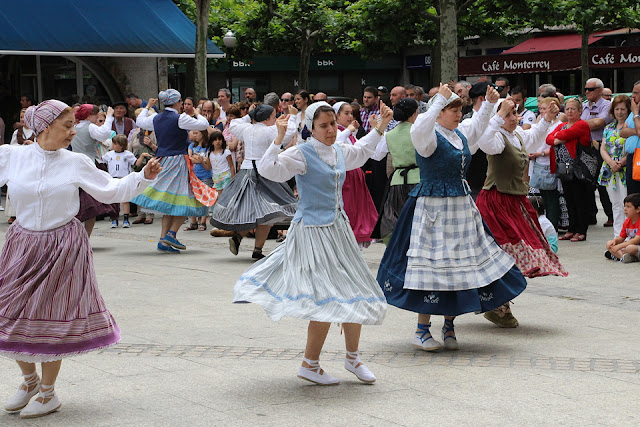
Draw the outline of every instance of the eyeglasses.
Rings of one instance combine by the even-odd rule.
[[[250,108],[248,107],[241,107],[240,110],[247,110]]]
[[[588,92],[590,91],[594,91],[600,88],[596,87],[585,87],[584,90]]]
[[[499,86],[495,85],[494,88],[499,92],[500,92],[506,88],[506,86]]]
[[[294,100],[290,98],[289,98],[280,98],[280,101],[285,102],[290,102]]]

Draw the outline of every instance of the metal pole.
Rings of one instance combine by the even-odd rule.
[[[232,69],[233,65],[232,56],[233,49],[232,48],[228,48],[228,68],[229,66],[228,75],[228,87],[232,94],[232,98],[233,98],[233,94],[232,75]]]

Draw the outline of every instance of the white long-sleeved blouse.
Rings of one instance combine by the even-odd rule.
[[[374,153],[370,158],[377,161],[383,160],[388,153],[388,148],[386,140],[386,131],[377,145]],[[338,132],[336,139],[336,143],[344,144],[353,145],[348,137],[353,133],[347,128],[343,130]],[[372,131],[375,132],[375,130]]]
[[[436,123],[438,115],[447,104],[447,99],[440,94],[436,94],[436,99],[432,105],[425,113],[419,114],[410,131],[413,144],[419,154],[424,157],[429,157],[434,153],[437,147],[437,138],[435,130],[442,134],[454,147],[460,150],[464,147],[461,139],[454,130],[450,130]],[[466,119],[461,122],[457,128],[467,139],[467,143],[472,155],[478,150],[478,141],[486,128],[492,113],[494,104],[484,101],[478,111],[474,113],[470,119]]]
[[[548,130],[552,123],[542,120],[525,131],[521,127],[517,127],[514,132],[509,132],[501,127],[505,122],[502,117],[497,114],[491,118],[486,129],[478,141],[479,148],[488,155],[496,155],[502,153],[505,147],[505,141],[503,135],[515,148],[520,149],[522,145],[516,134],[517,133],[523,141],[525,148],[528,153],[534,152],[540,141],[546,137]]]
[[[184,113],[180,114],[176,109],[169,107],[165,107],[165,110],[172,111],[180,115],[178,119],[178,127],[185,130],[207,130],[209,123],[206,118],[200,115],[196,117],[192,117]],[[149,109],[146,108],[141,111],[136,120],[136,125],[145,130],[154,131],[153,119],[157,113],[154,111],[149,115]]]
[[[294,146],[284,151],[272,142],[262,158],[257,163],[258,172],[267,179],[278,182],[285,182],[294,176],[306,173],[307,165],[304,156],[298,147]],[[377,145],[382,137],[376,131],[372,131],[353,145],[349,144],[341,144],[345,167],[347,171],[361,167],[374,153]],[[326,163],[332,166],[337,164],[337,154],[333,146],[324,144],[312,137],[305,142],[313,144],[320,158]]]
[[[252,161],[256,161],[261,159],[267,149],[273,143],[278,133],[276,125],[268,126],[261,122],[252,125],[249,115],[244,116],[244,117],[232,120],[229,129],[232,134],[238,139],[244,142],[245,146],[245,157],[240,169],[253,169]],[[292,140],[295,135],[296,129],[296,116],[291,116],[288,121],[287,128],[283,142],[285,146]]]
[[[79,187],[97,200],[103,203],[112,203],[128,201],[143,191],[151,181],[144,179],[143,172],[133,173],[122,179],[114,179],[107,173],[96,168],[92,160],[84,155],[63,149],[52,151],[43,150],[38,143],[29,145],[15,146],[6,145],[0,146],[0,186],[8,183],[9,194],[16,211],[17,220],[22,227],[35,231],[45,231],[65,225],[77,215],[80,206],[79,197]]]
[[[84,120],[77,124],[75,128],[81,128],[85,126],[89,126],[89,133],[92,138],[103,143],[104,142],[111,138],[112,125],[114,120],[113,116],[106,116],[105,122],[102,126],[98,126],[88,120]]]

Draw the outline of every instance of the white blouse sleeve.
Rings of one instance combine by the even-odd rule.
[[[192,117],[185,113],[183,113],[179,116],[178,123],[178,127],[184,130],[193,130],[202,131],[207,129],[209,125],[208,120],[204,117],[200,115],[196,117]]]
[[[484,101],[478,111],[474,113],[472,117],[461,122],[457,129],[467,138],[468,147],[473,155],[478,149],[478,143],[486,129],[490,120],[495,104],[487,101]]]
[[[546,137],[552,122],[547,122],[543,117],[538,123],[534,124],[528,130],[518,129],[517,131],[523,139],[524,145],[528,153],[532,153],[537,151],[540,145],[540,141],[546,141]]]
[[[385,157],[389,152],[386,139],[386,132],[382,137],[379,143],[377,144],[375,152],[371,158],[374,160],[379,161],[384,159]]]
[[[251,128],[252,124],[251,123],[251,119],[248,114],[243,117],[231,120],[230,124],[229,129],[233,136],[242,141],[245,141],[244,134],[245,131]]]
[[[437,139],[435,131],[435,126],[438,115],[447,104],[447,99],[440,94],[436,94],[436,99],[429,109],[424,113],[418,115],[416,121],[412,126],[410,132],[412,142],[418,153],[424,157],[429,157],[434,153],[437,147]]]
[[[285,146],[289,145],[297,134],[297,120],[296,116],[291,116],[288,121],[287,128],[285,135],[283,139],[283,143]]]
[[[113,116],[107,116],[105,122],[102,126],[98,127],[98,126],[92,123],[89,124],[89,133],[92,138],[103,143],[111,137],[112,125],[114,120]]]
[[[269,147],[260,160],[255,163],[259,174],[270,180],[277,182],[286,182],[297,174],[301,175],[306,173],[306,163],[304,157],[296,145],[284,151],[280,150],[280,146],[271,143]]]
[[[0,146],[0,186],[4,186],[9,179],[9,173],[10,157],[13,149],[11,145],[5,144]]]
[[[374,155],[376,148],[382,137],[374,128],[368,134],[359,140],[354,145],[348,144],[341,144],[345,165],[347,171],[355,169],[364,165],[365,162]]]
[[[338,132],[338,134],[336,138],[336,142],[341,143],[349,143],[350,145],[350,141],[348,141],[349,136],[351,135],[351,131],[350,131],[346,128],[343,130]]]
[[[153,121],[154,115],[157,113],[153,112],[149,116],[149,110],[145,107],[139,114],[136,120],[136,124],[139,128],[150,131],[154,131]]]
[[[505,141],[500,131],[500,127],[506,122],[503,118],[497,114],[490,119],[489,123],[481,137],[477,142],[478,147],[485,153],[489,155],[496,155],[502,153],[505,147]]]
[[[96,168],[92,160],[85,156],[80,156],[77,171],[78,185],[90,195],[100,202],[108,204],[129,201],[136,196],[142,193],[144,190],[152,181],[144,178],[144,171],[132,173],[121,179],[113,178],[107,173]]]

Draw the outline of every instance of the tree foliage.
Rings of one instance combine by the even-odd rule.
[[[300,85],[307,81],[303,74],[308,75],[308,59],[311,54],[334,52],[357,54],[366,59],[376,59],[388,55],[402,54],[405,49],[427,45],[431,47],[436,82],[440,77],[440,47],[446,44],[449,53],[466,37],[472,36],[501,38],[506,41],[513,41],[527,31],[544,30],[562,25],[587,35],[596,31],[634,25],[638,18],[638,5],[630,0],[522,0],[515,2],[508,0],[238,0],[217,0],[212,3],[208,29],[209,37],[222,47],[222,36],[231,29],[239,41],[233,57],[248,59],[257,55],[299,55],[301,60]],[[173,0],[195,22],[196,12],[194,0]],[[449,20],[445,29],[440,26],[445,6],[455,11],[456,19],[454,24]],[[458,73],[451,69],[451,55],[448,55],[446,75]],[[587,64],[582,65],[588,74]]]

